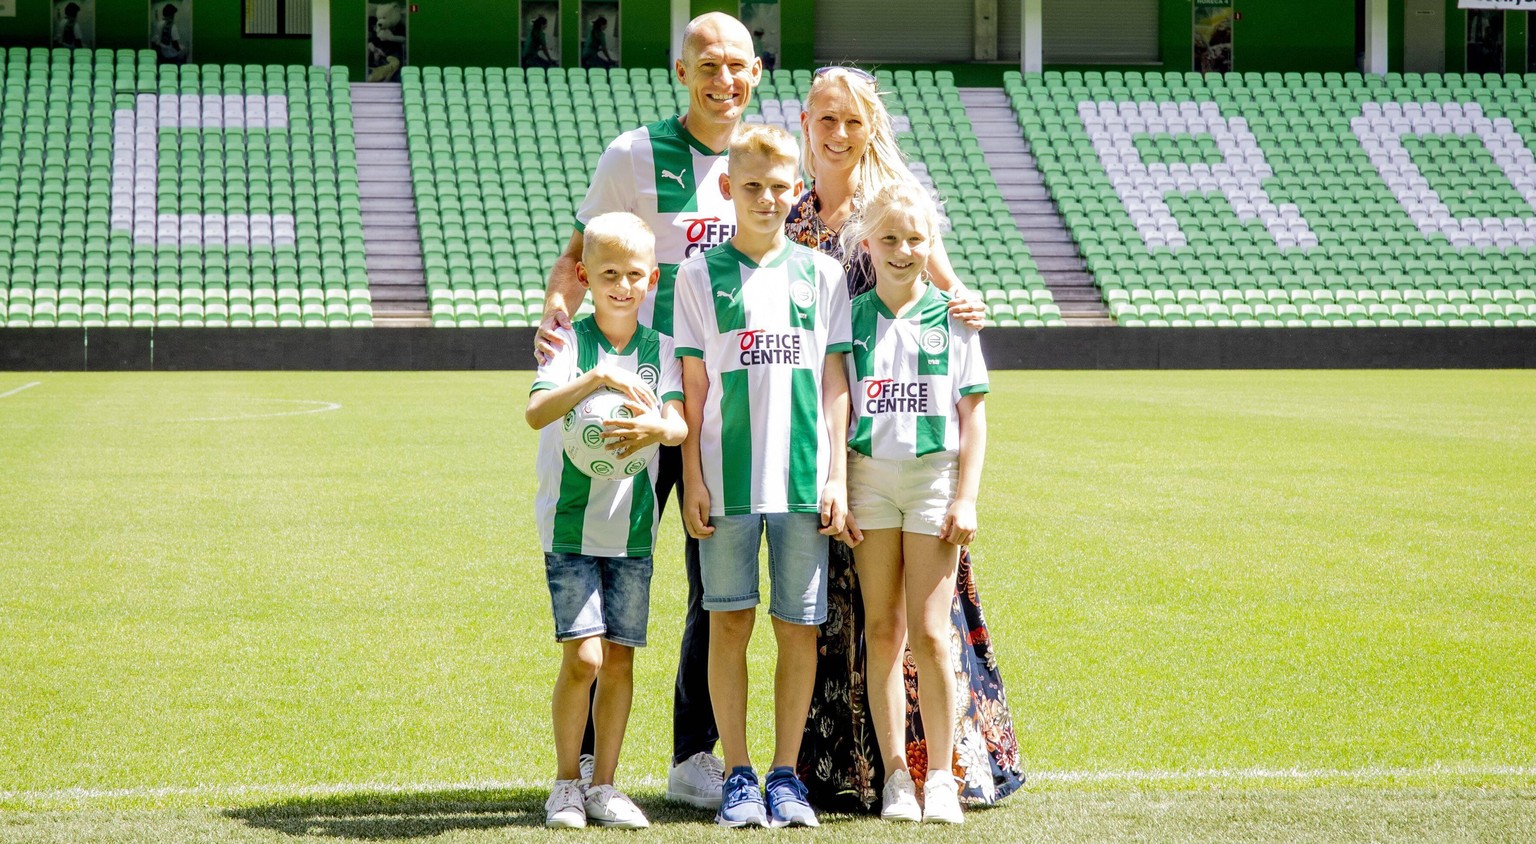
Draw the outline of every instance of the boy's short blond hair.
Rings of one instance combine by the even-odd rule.
[[[629,212],[609,212],[597,216],[588,222],[583,231],[582,263],[589,263],[594,252],[601,251],[610,256],[643,256],[648,266],[655,268],[655,238],[652,230],[641,218]]]
[[[735,132],[730,143],[729,158],[732,162],[744,156],[760,156],[775,164],[787,163],[798,170],[800,154],[799,148],[794,138],[783,129],[765,124],[743,124]]]

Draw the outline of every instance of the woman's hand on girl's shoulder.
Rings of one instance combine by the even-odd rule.
[[[977,330],[982,329],[988,317],[988,309],[979,294],[967,289],[952,298],[948,305],[950,314],[968,327]]]

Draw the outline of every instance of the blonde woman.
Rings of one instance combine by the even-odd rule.
[[[867,292],[876,284],[869,257],[862,249],[843,249],[839,234],[883,187],[898,182],[917,183],[900,152],[873,75],[854,67],[827,67],[815,73],[802,114],[802,163],[811,186],[798,200],[785,226],[791,240],[820,250],[844,263],[851,297]],[[820,629],[818,677],[799,761],[800,775],[809,788],[813,804],[867,811],[880,807],[884,786],[902,787],[899,776],[888,783],[864,684],[866,665],[863,606],[851,552],[843,543],[833,543],[828,574],[828,620]],[[956,725],[954,774],[965,803],[994,803],[1022,784],[1017,745],[1003,687],[980,606],[968,549],[960,550],[950,637],[958,641],[957,690],[964,714]],[[953,296],[952,313],[968,325],[979,328],[986,310],[969,296],[945,254],[942,239],[934,239],[927,271],[935,286]],[[919,776],[928,770],[914,664],[909,657],[905,664],[905,743],[908,768]]]

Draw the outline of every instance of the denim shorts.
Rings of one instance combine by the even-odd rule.
[[[900,528],[903,532],[939,536],[954,496],[958,474],[958,456],[942,452],[914,458],[888,459],[869,457],[850,450],[848,457],[847,484],[849,508],[860,530],[891,529]]]
[[[552,603],[556,640],[561,642],[599,635],[612,643],[633,647],[644,647],[646,642],[652,557],[599,557],[569,553],[545,553],[546,575]]]
[[[818,513],[775,513],[709,517],[715,533],[698,543],[704,594],[702,608],[712,611],[728,611],[754,608],[759,602],[759,552],[765,526],[768,540],[770,591],[769,614],[791,624],[814,625],[826,621],[829,538],[819,533],[821,522]]]

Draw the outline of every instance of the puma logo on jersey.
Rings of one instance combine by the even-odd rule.
[[[867,341],[863,339],[856,339],[852,341],[852,345],[858,347],[863,347],[867,352],[868,348]]]
[[[687,173],[686,169],[682,174],[674,173],[667,169],[663,169],[660,174],[663,178],[675,180],[681,189],[686,189],[686,186],[683,175]]]
[[[734,305],[736,304],[740,293],[739,289],[732,293],[728,293],[725,291],[716,291],[717,298],[722,298]]]

